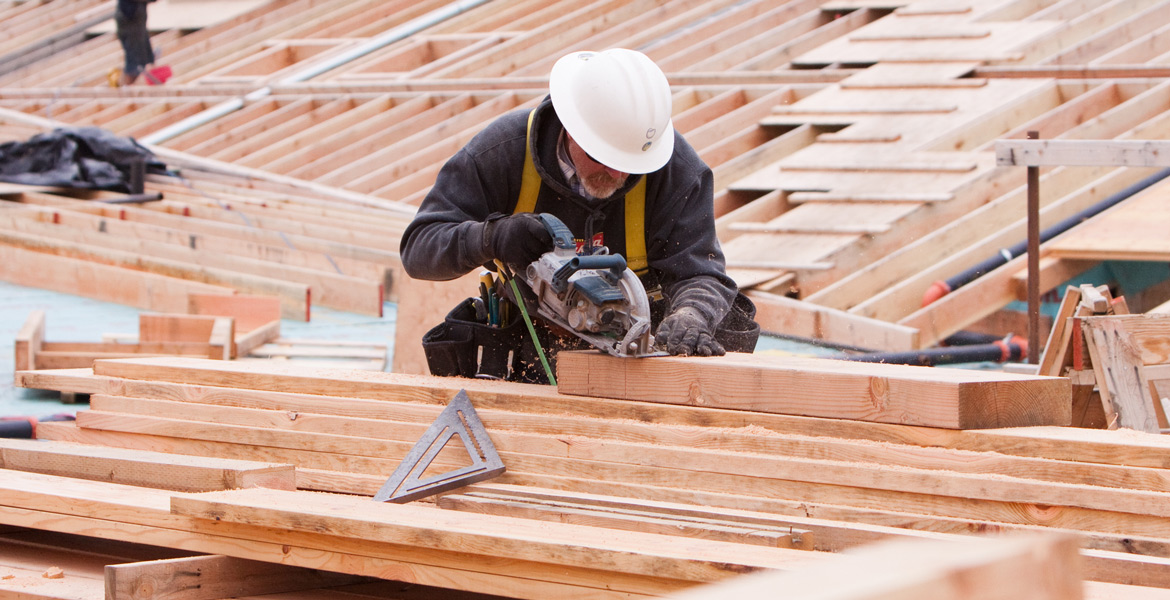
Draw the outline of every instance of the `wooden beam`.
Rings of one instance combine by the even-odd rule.
[[[1059,503],[1097,525],[1111,518],[1119,525],[1129,522],[1112,511],[1164,513],[1151,503],[1165,498],[1165,493],[1130,490],[1097,489],[1092,486],[1038,481],[1015,477],[989,479],[980,474],[956,473],[930,469],[904,468],[892,473],[878,463],[846,463],[816,459],[763,457],[696,450],[613,443],[572,445],[572,456],[556,456],[554,444],[527,436],[504,436],[497,443],[509,472],[519,477],[549,475],[635,484],[666,485],[684,481],[693,488],[713,492],[729,489],[746,489],[752,494],[792,500],[813,492],[827,502],[874,507],[900,503],[907,508],[970,518],[969,499],[986,500],[983,510],[995,512],[1001,520],[1015,520],[1006,503],[1048,504],[1060,497]],[[78,428],[127,435],[109,437],[122,443],[153,444],[179,452],[291,462],[306,468],[358,472],[370,475],[389,473],[413,446],[412,441],[326,434],[303,434],[252,427],[89,411],[78,414]],[[439,455],[434,465],[445,470],[464,466],[457,458]]]
[[[1059,258],[1044,256],[1040,258],[1039,285],[1039,290],[1052,290],[1062,283],[1069,281],[1100,264],[1100,261]],[[1015,291],[1016,299],[1020,301],[1027,301],[1027,289],[1028,269],[1023,269],[1012,276],[1012,286]]]
[[[1038,375],[1053,376],[1062,376],[1064,368],[1070,357],[1069,346],[1072,340],[1073,328],[1070,320],[1078,309],[1081,296],[1080,288],[1067,285],[1060,305],[1042,355],[1037,371]]]
[[[746,294],[757,307],[756,320],[764,331],[810,340],[817,340],[857,348],[887,351],[906,351],[918,349],[918,338],[916,329],[818,305],[812,302],[793,299],[781,295],[749,290]]]
[[[105,600],[150,600],[164,598],[176,600],[213,600],[324,588],[357,583],[366,579],[350,575],[243,559],[220,555],[206,555],[105,566]]]
[[[65,369],[91,367],[95,360],[118,358],[177,356],[192,358],[216,358],[221,360],[225,349],[222,345],[216,346],[208,342],[158,342],[136,343],[106,342],[89,343],[85,342],[45,342],[36,357],[37,369]]]
[[[140,313],[139,318],[139,342],[207,342],[215,325],[216,317],[210,316],[168,313]]]
[[[1142,358],[1137,346],[1121,321],[1116,317],[1085,317],[1082,322],[1102,400],[1116,412],[1116,426],[1156,433],[1160,431],[1155,412],[1155,399],[1151,398],[1149,384],[1142,368]]]
[[[462,494],[445,496],[438,500],[441,507],[447,500],[460,497],[510,499],[594,508],[595,510],[666,516],[676,519],[734,523],[740,526],[786,530],[793,534],[793,543],[800,548],[820,551],[835,552],[880,540],[900,537],[934,539],[946,538],[948,534],[853,522],[848,522],[772,512],[742,510],[723,507],[660,501],[626,496],[595,494],[564,489],[546,489],[537,487],[487,482],[468,486]]]
[[[282,234],[251,229],[246,231],[222,223],[218,228],[203,226],[201,231],[186,225],[192,219],[180,219],[176,222],[159,224],[130,221],[72,210],[24,204],[10,216],[0,215],[0,222],[5,228],[47,237],[63,237],[70,241],[117,248],[137,253],[210,266],[259,269],[262,275],[264,270],[287,271],[295,275],[316,272],[341,272],[367,279],[385,281],[401,264],[396,254],[376,249],[325,241],[296,234]]]
[[[82,394],[99,393],[106,390],[106,381],[92,377],[92,364],[84,367],[35,371],[16,371],[14,378],[15,387],[27,387],[34,389],[56,390],[63,393]]]
[[[188,293],[233,293],[231,288],[223,287],[72,258],[31,251],[0,244],[0,278],[11,283],[77,295],[126,305],[141,309],[165,312],[181,312],[186,310]],[[289,318],[307,320],[308,306],[306,297],[298,309],[290,310]]]
[[[221,360],[229,360],[236,357],[236,349],[234,341],[234,317],[215,317],[212,329],[209,335],[209,343],[210,347],[209,358]]]
[[[239,460],[193,457],[167,453],[113,448],[44,440],[0,439],[0,468],[163,489],[188,492],[218,490],[257,486],[278,489],[295,489],[295,475],[293,466]]]
[[[443,510],[418,504],[371,504],[369,498],[335,494],[288,492],[256,489],[171,496],[172,514],[214,521],[227,530],[235,524],[278,528],[309,533],[322,533],[359,539],[376,544],[387,543],[419,548],[549,564],[550,571],[560,566],[585,566],[608,571],[687,581],[713,581],[761,569],[787,569],[822,557],[802,551],[633,532],[616,535],[613,530]]]
[[[171,514],[169,504],[172,492],[6,470],[0,480],[0,522],[40,529],[168,547],[177,545],[192,551],[219,554],[358,575],[364,575],[533,600],[556,598],[614,600],[664,594],[681,589],[683,583],[661,578],[628,575],[583,567],[562,566],[551,574],[545,565],[523,561],[509,561],[503,566],[498,559],[384,544],[322,533],[297,532],[286,527],[262,528],[233,523],[231,530],[245,539],[220,534],[224,528],[201,525],[192,519]]]
[[[37,369],[36,356],[40,351],[44,340],[45,326],[45,311],[37,309],[31,312],[28,318],[16,335],[14,352],[15,356],[15,371]]]
[[[1170,142],[1151,140],[1053,140],[999,140],[995,142],[996,162],[998,166],[1115,166],[1138,167],[1170,167]]]
[[[750,575],[736,580],[697,588],[670,596],[674,600],[713,600],[725,598],[752,600],[774,597],[777,590],[783,590],[784,596],[806,600],[879,600],[889,598],[904,600],[972,600],[979,598],[1046,600],[1080,600],[1083,596],[1082,570],[1077,537],[1057,535],[1042,535],[1007,538],[977,538],[959,541],[895,541],[879,543],[856,551],[837,561],[822,563],[797,572]]]
[[[1034,425],[1065,425],[1070,421],[1068,380],[965,370],[865,363],[797,357],[770,357],[733,353],[723,357],[699,358],[663,357],[645,361],[625,361],[593,352],[563,352],[558,355],[558,388],[562,393],[734,409],[964,429]]]
[[[1019,66],[999,65],[978,67],[971,72],[972,77],[992,79],[1020,78],[1037,79],[1104,79],[1108,80],[1134,78],[1159,78],[1170,77],[1170,68],[1155,64],[1104,65],[1077,65],[1035,65]]]
[[[158,342],[167,343],[178,342],[199,343],[207,345],[206,357],[211,359],[228,360],[234,357],[234,319],[230,317],[223,317],[199,315],[155,313],[144,313],[139,315],[139,341],[143,343]]]
[[[0,231],[0,239],[5,244],[13,247],[56,255],[76,260],[91,261],[104,265],[171,277],[180,277],[185,281],[217,286],[250,293],[276,296],[282,299],[282,313],[290,319],[300,314],[308,315],[309,306],[310,284],[291,281],[219,267],[209,267],[177,260],[140,255],[129,251],[116,250],[90,244],[71,243],[62,240],[10,231]],[[377,306],[369,309],[380,316],[382,298],[379,292],[373,296]],[[160,312],[185,313],[187,302],[185,296],[182,300],[183,309]],[[374,287],[380,289],[380,284],[374,283]]]
[[[662,515],[618,510],[600,510],[594,507],[574,505],[555,501],[519,501],[514,498],[477,495],[449,494],[439,498],[437,503],[441,508],[501,516],[567,523],[620,530],[662,534],[782,548],[796,548],[806,540],[810,549],[813,542],[812,533],[774,528],[759,525],[747,526],[715,519],[677,519]]]
[[[246,333],[238,334],[235,340],[236,356],[246,356],[254,350],[266,344],[274,341],[280,338],[280,319],[270,321],[270,322],[263,326],[257,327]]]
[[[280,320],[280,301],[277,297],[241,294],[225,295],[192,294],[187,297],[189,302],[188,313],[195,315],[229,316],[234,318],[236,331],[240,334],[248,333],[259,327],[266,326],[271,322]]]

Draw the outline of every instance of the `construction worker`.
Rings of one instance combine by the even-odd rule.
[[[753,306],[726,274],[723,255],[714,229],[713,174],[695,151],[673,127],[671,90],[664,74],[645,54],[627,49],[575,52],[558,59],[550,74],[550,93],[535,110],[514,111],[489,124],[443,166],[434,185],[401,238],[401,259],[410,277],[432,280],[450,280],[496,260],[521,269],[553,248],[551,236],[536,213],[552,213],[574,233],[580,252],[603,246],[627,259],[648,290],[662,290],[654,319],[657,345],[674,355],[723,355],[726,349],[752,352],[758,335]],[[536,185],[523,183],[526,165],[539,179]],[[644,206],[631,217],[626,206],[633,201]],[[644,261],[634,256],[643,247]]]
[[[124,53],[124,66],[120,71],[116,69],[111,72],[110,84],[115,87],[131,85],[146,70],[152,67],[155,59],[147,25],[147,4],[155,0],[117,0],[115,15],[116,33]]]

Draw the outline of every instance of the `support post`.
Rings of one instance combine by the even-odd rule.
[[[1027,166],[1027,234],[1028,276],[1027,287],[1029,331],[1027,356],[1029,364],[1039,365],[1040,342],[1039,327],[1040,322],[1039,261],[1040,230],[1039,217],[1039,166]],[[1031,140],[1039,139],[1039,132],[1034,130],[1027,132],[1027,138]]]

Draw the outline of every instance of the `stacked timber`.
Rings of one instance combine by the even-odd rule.
[[[523,598],[659,596],[756,570],[798,571],[836,558],[839,551],[882,540],[961,540],[974,533],[1070,533],[1080,541],[1089,597],[1169,588],[1170,441],[1147,433],[1067,428],[1067,379],[886,365],[746,359],[733,356],[710,363],[734,384],[712,385],[708,374],[689,375],[673,361],[622,361],[632,369],[659,362],[675,383],[648,382],[643,372],[605,393],[612,396],[661,386],[663,402],[604,398],[596,388],[566,390],[502,382],[177,358],[99,359],[92,368],[19,372],[20,386],[88,393],[92,404],[71,423],[41,423],[38,437],[108,459],[115,450],[164,464],[247,461],[257,470],[283,464],[294,481],[266,488],[220,485],[195,492],[122,478],[141,469],[95,469],[87,475],[6,462],[0,497],[4,524],[143,542],[192,551]],[[503,476],[401,506],[370,499],[459,390],[465,390],[507,468]],[[784,414],[814,379],[826,393],[817,399],[821,415],[839,409],[842,419]],[[1034,424],[990,429],[959,429],[961,408],[972,401],[991,406],[1001,416],[974,426]],[[589,379],[574,371],[606,357],[586,352],[560,365],[560,377],[571,387]],[[464,466],[469,458],[447,448],[431,464],[439,472]],[[909,425],[916,401],[931,419],[949,413],[949,426]],[[750,392],[776,401],[773,413],[764,404],[720,407]]]
[[[311,365],[378,370],[385,369],[387,349],[385,345],[359,342],[282,338],[281,333],[281,303],[279,298],[268,296],[188,294],[188,313],[140,313],[138,334],[105,333],[102,341],[46,341],[46,311],[34,309],[15,337],[15,371],[85,367],[102,358],[157,356],[191,356],[222,360],[294,360],[301,366]]]
[[[1114,429],[1123,427],[1156,433],[1168,429],[1165,401],[1170,397],[1170,354],[1165,345],[1170,336],[1170,321],[1165,313],[1129,314],[1124,297],[1113,298],[1108,287],[1085,284],[1079,287],[1067,287],[1043,356],[1037,368],[1038,374],[1068,377],[1073,387],[1073,425]]]
[[[400,269],[396,245],[385,236],[406,226],[404,215],[372,208],[331,206],[321,198],[299,196],[294,190],[234,192],[233,187],[187,174],[184,178],[152,176],[145,189],[162,194],[160,200],[128,205],[117,202],[125,195],[106,192],[9,186],[0,191],[0,251],[5,257],[0,275],[6,281],[114,302],[156,312],[186,312],[190,294],[228,294],[265,295],[280,298],[283,318],[309,321],[312,303],[343,311],[380,317],[395,271]]]

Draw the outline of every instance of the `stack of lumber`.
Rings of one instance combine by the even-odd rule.
[[[1123,298],[1112,298],[1108,288],[1083,285],[1079,287],[1067,287],[1048,345],[1038,368],[1038,374],[1068,377],[1072,383],[1074,423],[1082,426],[1114,428],[1124,427],[1157,433],[1168,428],[1164,398],[1170,396],[1170,355],[1166,348],[1166,340],[1170,338],[1170,321],[1165,314],[1157,313],[1133,315],[1128,312]]]
[[[396,244],[387,243],[386,233],[406,226],[403,215],[329,204],[325,198],[300,196],[295,190],[237,192],[233,185],[201,180],[189,172],[183,177],[152,176],[146,190],[164,195],[160,201],[131,205],[118,203],[119,194],[78,190],[39,190],[6,185],[0,209],[0,250],[5,256],[0,275],[6,281],[110,301],[159,312],[185,312],[188,294],[244,294],[280,297],[283,317],[303,321],[310,320],[312,304],[366,315],[381,316],[387,290],[400,266]]]
[[[213,359],[226,360],[233,358],[234,321],[229,317],[220,317],[195,315],[143,313],[139,315],[140,331],[136,342],[111,341],[95,342],[75,342],[45,341],[46,315],[44,310],[34,310],[18,332],[15,341],[15,370],[70,368],[91,366],[94,360],[101,358],[145,356],[194,356]]]
[[[735,356],[712,362],[738,389],[714,386],[702,372],[688,378],[674,360],[625,362],[638,365],[663,363],[663,402],[603,398],[596,391],[498,382],[178,358],[99,359],[92,368],[20,372],[21,386],[91,394],[91,406],[72,423],[41,423],[37,430],[45,449],[80,444],[73,452],[111,460],[113,451],[140,453],[134,461],[161,463],[160,473],[182,468],[224,468],[220,461],[261,461],[247,467],[293,479],[267,488],[223,486],[196,493],[166,484],[122,479],[152,469],[95,467],[88,475],[21,465],[0,476],[0,523],[134,541],[179,549],[523,598],[657,596],[759,569],[797,570],[837,558],[838,551],[883,539],[960,539],[971,533],[1073,532],[1080,541],[1089,593],[1143,593],[1169,588],[1169,441],[1153,434],[1060,427],[1067,418],[1068,379],[832,361],[754,364],[761,375],[752,390]],[[466,391],[508,470],[503,475],[430,501],[398,505],[369,500],[459,389]],[[981,429],[911,425],[913,415],[959,414],[973,400],[996,406],[1002,429]],[[839,410],[843,419],[782,414],[816,379],[826,391],[820,411]],[[720,405],[748,394],[775,398],[776,412]],[[463,466],[468,457],[443,451],[432,464],[439,471]],[[586,381],[571,370],[591,364],[561,364],[562,381]],[[1008,407],[1021,397],[1040,407],[1029,413]],[[1042,413],[1048,425],[1011,428]],[[859,399],[872,405],[869,414],[849,413]],[[608,395],[639,391],[633,383]],[[771,387],[787,376],[790,386]]]
[[[35,309],[15,336],[15,371],[86,367],[103,358],[158,356],[191,356],[222,360],[296,360],[299,365],[322,365],[341,368],[385,370],[387,349],[386,344],[282,338],[280,329],[281,311],[279,298],[265,296],[189,294],[188,313],[140,313],[138,335],[106,333],[101,342],[46,341],[46,313]]]
[[[63,0],[0,6],[0,23],[37,27],[0,45],[8,53],[44,51],[37,59],[0,66],[0,140],[19,139],[57,125],[94,125],[139,139],[163,158],[250,179],[227,182],[232,196],[253,199],[252,178],[293,188],[331,204],[361,207],[387,221],[409,218],[443,164],[465,141],[503,112],[531,107],[546,93],[548,69],[558,57],[572,50],[621,46],[642,49],[662,66],[674,88],[675,123],[714,171],[718,225],[733,278],[753,293],[765,330],[871,350],[906,351],[934,346],[959,330],[983,327],[999,334],[1023,332],[996,314],[1019,298],[1018,280],[1026,264],[1019,257],[938,302],[922,305],[931,286],[1025,239],[1024,169],[996,166],[992,148],[997,139],[1021,139],[1034,130],[1044,139],[1107,140],[1166,138],[1167,86],[1160,32],[1170,23],[1170,0],[998,0],[990,3],[943,0],[686,0],[576,3],[563,0],[426,1],[274,0],[223,13],[233,17],[198,29],[164,29],[152,39],[176,75],[164,86],[106,87],[105,72],[120,61],[120,47],[107,29],[83,39],[69,38],[84,14],[102,12],[100,1],[62,11]],[[1044,222],[1064,219],[1127,187],[1142,175],[1136,169],[1052,167],[1041,172]],[[1048,274],[1069,279],[1109,256],[1165,257],[1161,235],[1132,237],[1124,247],[1076,243],[1089,234],[1069,234],[1060,245],[1087,249]],[[369,249],[393,254],[402,228],[382,221],[376,227],[386,243]],[[450,307],[430,303],[405,323],[436,323]],[[1164,214],[1146,213],[1149,232],[1166,230]],[[1155,205],[1168,191],[1159,185],[1141,194]],[[288,281],[328,288],[339,286],[285,275]],[[52,50],[46,39],[73,40]],[[398,277],[388,297],[405,288]],[[233,260],[230,269],[256,274]]]
[[[271,600],[357,600],[428,598],[443,600],[494,600],[498,597],[394,582],[381,581],[318,570],[293,567],[216,555],[208,555],[134,543],[6,526],[0,533],[0,593],[8,597],[43,600],[143,600],[161,598]]]

